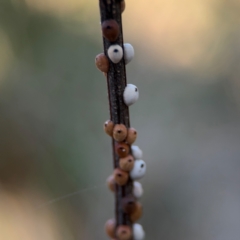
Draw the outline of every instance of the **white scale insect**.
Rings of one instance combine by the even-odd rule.
[[[117,44],[113,44],[115,45],[111,45],[108,49],[108,56],[112,62],[116,64],[116,63],[120,62],[123,56],[123,50],[121,46]]]
[[[145,237],[145,233],[143,229],[142,225],[141,225],[137,223],[136,223],[134,224],[133,225],[133,234],[134,240],[143,240]]]
[[[136,145],[132,145],[131,148],[133,157],[136,159],[142,159],[143,154],[141,149],[137,146]]]
[[[132,45],[128,43],[126,43],[123,45],[124,49],[124,58],[126,66],[133,58],[134,56],[134,49]]]
[[[131,84],[127,84],[127,85],[124,90],[123,97],[124,103],[128,106],[132,105],[133,104],[138,100],[139,96],[139,91],[137,87],[135,85]]]
[[[146,172],[146,164],[143,160],[139,159],[140,160],[135,160],[133,169],[130,171],[130,175],[133,180],[141,179],[145,174]]]
[[[134,181],[133,184],[133,193],[134,197],[139,198],[143,195],[143,191],[142,184],[140,182]]]

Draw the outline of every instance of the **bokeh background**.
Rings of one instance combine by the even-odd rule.
[[[112,171],[111,147],[110,140],[103,132],[103,124],[109,117],[106,82],[104,76],[95,67],[94,58],[102,49],[98,1],[76,0],[0,0],[0,196],[0,239],[7,240],[62,240],[84,240],[107,239],[103,229],[106,220],[114,215],[114,198],[105,185],[105,180]],[[141,220],[147,235],[146,239],[189,240],[238,240],[240,234],[240,105],[240,2],[236,0],[130,1],[126,1],[126,9],[123,15],[124,39],[135,47],[135,58],[127,67],[128,82],[137,85],[140,90],[140,100],[130,108],[131,124],[140,133],[136,143],[142,148],[148,169],[145,178],[141,181],[146,192],[141,200],[144,206],[144,216]]]

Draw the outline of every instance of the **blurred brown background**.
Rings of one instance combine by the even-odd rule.
[[[105,185],[105,180],[112,171],[110,139],[105,135],[102,128],[103,122],[109,118],[106,83],[104,77],[95,67],[94,58],[102,49],[98,1],[68,0],[0,0],[0,196],[0,239],[7,240],[43,240],[83,240],[106,239],[103,227],[107,219],[113,217],[114,198]],[[210,0],[126,1],[126,9],[123,15],[124,39],[135,47],[135,58],[127,67],[128,82],[138,85],[140,92],[140,100],[130,108],[132,126],[140,132],[137,143],[143,150],[148,169],[142,182],[145,192],[142,202],[144,206],[144,216],[141,221],[147,234],[146,239],[189,240],[238,240],[240,235],[240,160],[240,93],[240,2],[236,0]]]

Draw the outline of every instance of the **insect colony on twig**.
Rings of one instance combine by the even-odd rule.
[[[137,137],[137,130],[131,127],[127,127],[121,123],[115,123],[111,120],[107,120],[104,124],[104,129],[107,135],[108,135],[114,139],[114,150],[117,155],[119,160],[112,174],[108,177],[107,182],[109,188],[112,192],[116,192],[116,185],[120,186],[124,186],[128,183],[129,179],[133,182],[132,187],[132,193],[122,198],[120,205],[123,212],[128,215],[131,222],[130,226],[126,224],[118,225],[116,219],[109,219],[105,225],[105,230],[107,234],[111,239],[126,240],[132,239],[137,240],[143,240],[145,236],[145,232],[140,224],[136,223],[142,215],[142,206],[138,200],[142,195],[143,191],[141,183],[135,181],[140,179],[145,175],[146,169],[146,164],[142,159],[142,151],[138,146],[132,145],[135,141]],[[123,47],[116,43],[121,30],[119,25],[115,19],[107,19],[101,22],[102,34],[106,41],[109,41],[110,45],[105,53],[101,53],[96,56],[95,61],[97,68],[107,77],[110,66],[110,61],[114,64],[118,64],[123,58],[126,65],[134,58],[134,49],[132,45],[124,42]],[[125,88],[122,94],[122,99],[125,105],[129,106],[135,103],[139,97],[139,90],[134,84],[126,84]],[[125,1],[121,1],[121,12],[123,12],[125,8]]]

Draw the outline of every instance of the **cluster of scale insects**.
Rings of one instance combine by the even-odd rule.
[[[137,145],[132,145],[135,141],[137,137],[137,131],[133,127],[128,128],[123,124],[114,124],[113,121],[109,120],[104,123],[104,129],[107,134],[115,140],[115,151],[119,158],[118,167],[114,169],[113,173],[107,180],[108,186],[111,191],[115,192],[115,185],[123,186],[127,184],[130,178],[133,182],[133,189],[132,194],[125,196],[122,200],[121,205],[123,212],[129,215],[130,219],[133,224],[132,227],[125,225],[116,226],[116,219],[109,219],[105,225],[105,229],[108,236],[113,240],[128,240],[133,238],[135,240],[143,240],[145,236],[145,233],[141,225],[135,222],[142,216],[142,205],[137,200],[142,196],[143,192],[141,183],[135,180],[141,179],[145,175],[146,169],[146,164],[142,159],[142,151]],[[134,49],[131,44],[127,43],[123,44],[123,48],[119,45],[114,43],[119,38],[120,30],[118,23],[113,19],[109,19],[102,22],[102,31],[103,37],[111,43],[107,51],[107,56],[103,53],[97,55],[95,61],[97,68],[107,76],[109,69],[109,60],[115,64],[119,63],[124,56],[124,63],[127,64],[134,58]],[[139,97],[139,92],[137,86],[128,83],[123,92],[123,100],[126,105],[129,106],[135,103]],[[125,1],[121,1],[121,11],[123,12],[125,8]]]

